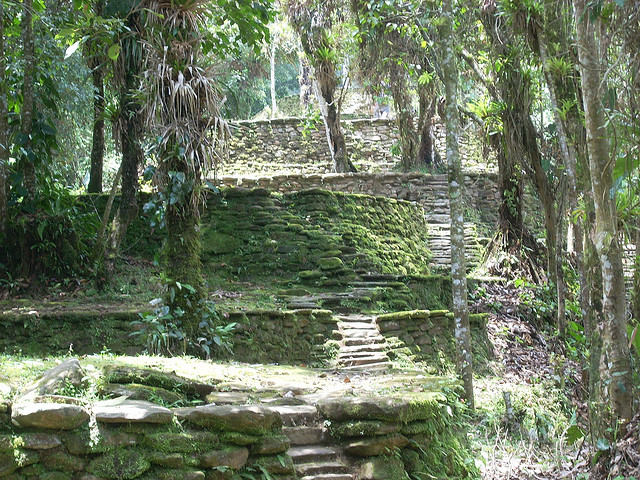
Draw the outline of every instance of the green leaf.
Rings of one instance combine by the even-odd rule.
[[[80,40],[78,40],[68,47],[67,48],[65,52],[64,59],[66,59],[75,53],[78,49],[80,45]]]
[[[114,44],[110,46],[110,47],[107,54],[110,59],[114,61],[116,61],[120,53],[121,49],[120,45],[116,44]]]
[[[596,446],[599,451],[606,451],[610,449],[610,445],[607,439],[603,438],[597,439]]]
[[[566,440],[569,444],[573,444],[580,439],[584,437],[585,433],[584,431],[580,429],[577,425],[572,425],[567,429],[566,436]]]

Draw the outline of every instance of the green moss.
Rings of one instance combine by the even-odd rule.
[[[150,468],[150,463],[145,457],[143,453],[136,449],[118,449],[107,453],[91,461],[87,468],[87,472],[110,479],[133,479],[140,476]]]
[[[330,427],[330,431],[332,435],[340,438],[343,437],[365,437],[377,435],[382,435],[394,432],[400,429],[399,425],[378,421],[369,421],[363,420],[361,421],[356,421],[340,423],[332,423]]]
[[[362,464],[360,478],[364,480],[405,480],[407,476],[402,460],[398,457],[389,455],[390,456],[383,456],[375,457],[367,461]]]
[[[174,432],[158,431],[145,436],[142,445],[151,450],[167,453],[179,452],[180,453],[190,453],[219,448],[222,444],[218,435],[212,433],[195,431],[187,432]]]
[[[226,254],[235,252],[245,242],[233,236],[215,231],[211,228],[208,228],[203,231],[202,245],[203,243],[203,253],[208,254]]]

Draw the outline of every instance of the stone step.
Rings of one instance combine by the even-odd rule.
[[[298,475],[304,478],[306,476],[315,476],[325,474],[349,474],[349,468],[341,462],[335,461],[331,462],[317,462],[300,464],[296,464],[295,468]]]
[[[400,285],[395,285],[396,281],[390,280],[392,281],[370,281],[352,282],[351,285],[355,288],[361,289],[374,290],[377,288],[400,288]]]
[[[311,309],[318,309],[318,304],[311,302],[303,303],[299,303],[295,302],[293,303],[288,303],[287,306],[290,309],[294,310]]]
[[[273,406],[268,408],[281,414],[284,427],[293,427],[303,425],[315,425],[319,422],[320,418],[316,408],[310,405],[298,405],[294,406]]]
[[[366,329],[353,329],[341,330],[340,332],[345,339],[366,338],[372,338],[377,337],[382,338],[378,330],[371,328]]]
[[[303,426],[299,427],[284,427],[283,432],[289,439],[292,446],[314,445],[323,443],[327,437],[327,430],[322,427]]]
[[[378,352],[386,349],[387,344],[383,343],[372,343],[374,344],[369,344],[346,346],[342,346],[340,349],[339,355],[342,354],[346,355],[348,354],[361,353],[366,354],[364,353]]]
[[[365,365],[361,365],[349,366],[339,368],[344,371],[355,371],[353,370],[362,371],[380,371],[387,370],[391,368],[391,364],[388,362],[381,362],[375,363]]]
[[[316,462],[328,462],[337,460],[337,453],[335,449],[329,447],[316,445],[309,445],[305,446],[301,446],[291,447],[288,452],[295,465]]]
[[[385,345],[386,343],[383,336],[378,335],[377,337],[365,337],[345,338],[343,341],[343,345],[348,347],[352,346],[375,345],[373,344],[380,345]]]
[[[344,367],[366,366],[379,364],[382,363],[389,363],[389,358],[385,355],[380,356],[376,356],[364,357],[348,359],[342,359],[338,362]]]
[[[385,346],[381,344],[379,348],[369,350],[350,352],[339,352],[338,356],[338,360],[345,359],[350,359],[367,357],[378,356],[386,356],[386,351],[383,347]]]
[[[302,477],[298,480],[353,480],[354,478],[352,474],[348,474],[326,474],[310,475]]]
[[[363,281],[370,281],[374,282],[381,281],[398,281],[399,276],[392,274],[371,273],[369,274],[365,274],[361,276]]]
[[[351,322],[339,322],[338,327],[343,330],[371,330],[375,329],[375,325],[371,322],[359,322],[353,321]]]

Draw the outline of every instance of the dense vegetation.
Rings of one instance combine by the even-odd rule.
[[[463,130],[479,132],[498,165],[499,225],[486,253],[485,272],[545,292],[548,308],[542,313],[557,342],[557,356],[584,364],[590,430],[605,452],[637,411],[637,332],[640,320],[639,126],[640,79],[639,72],[640,9],[630,0],[567,1],[511,0],[421,2],[284,0],[280,5],[270,1],[27,0],[0,2],[0,283],[8,294],[45,295],[51,286],[79,278],[105,290],[116,283],[128,228],[144,216],[163,236],[163,309],[156,317],[180,325],[179,332],[158,352],[199,352],[215,314],[201,271],[200,215],[203,196],[220,194],[206,176],[225,153],[230,118],[248,117],[260,112],[277,117],[286,96],[300,93],[293,109],[300,117],[323,119],[335,173],[355,170],[339,123],[345,92],[357,90],[374,99],[379,111],[392,102],[398,129],[399,170],[440,171],[444,166],[432,140],[436,118],[446,124],[451,216],[453,305],[460,348],[459,363],[468,401],[473,404],[466,279],[459,139]],[[541,228],[526,222],[523,212],[526,191],[539,201]],[[113,195],[98,209],[73,195],[106,189]],[[152,192],[143,209],[137,204],[141,187]]]

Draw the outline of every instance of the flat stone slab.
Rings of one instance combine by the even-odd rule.
[[[167,408],[148,402],[136,400],[123,400],[116,399],[97,403],[93,408],[94,415],[98,421],[105,423],[144,423],[165,424],[171,422],[173,418],[173,413]]]
[[[54,393],[67,385],[71,385],[79,388],[84,384],[85,373],[80,364],[78,358],[70,358],[44,373],[40,378],[26,388],[21,394],[17,403],[33,400],[35,397]]]
[[[56,435],[45,433],[25,433],[20,436],[23,449],[24,448],[34,450],[46,450],[55,448],[63,444],[60,438]]]
[[[172,410],[179,420],[186,420],[197,425],[224,431],[232,431],[253,434],[264,434],[279,429],[282,425],[282,419],[279,413],[272,408],[258,405],[209,405],[191,408],[180,408]]]
[[[443,394],[431,393],[411,394],[405,397],[335,397],[318,400],[317,407],[324,417],[333,421],[362,420],[382,420],[397,423],[404,423],[416,420],[428,419],[435,415],[441,415],[442,402],[445,400]]]
[[[399,434],[362,439],[350,443],[345,446],[345,451],[347,454],[361,457],[365,457],[381,455],[390,451],[394,451],[396,449],[405,447],[409,442],[407,438]]]
[[[218,405],[231,405],[246,404],[250,397],[250,394],[245,392],[213,392],[206,396],[206,402]]]
[[[75,429],[89,420],[90,416],[85,408],[77,405],[50,403],[19,403],[13,405],[12,414],[12,421],[16,424],[22,427],[47,428],[47,429],[66,430]]]
[[[284,425],[289,427],[301,425],[312,425],[319,419],[317,408],[310,405],[284,405],[282,406],[274,406],[269,408],[276,412],[278,412],[282,419]]]

